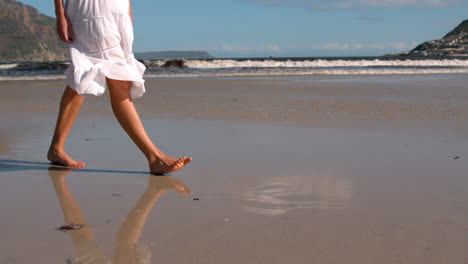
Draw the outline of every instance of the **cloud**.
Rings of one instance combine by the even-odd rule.
[[[340,0],[342,1],[335,1],[335,7],[342,8],[367,7],[382,7],[387,8],[408,7],[446,7],[455,2],[450,0],[344,0],[346,1]]]
[[[325,50],[337,50],[344,51],[355,50],[364,49],[366,45],[362,44],[351,44],[345,43],[343,44],[335,42],[331,42],[333,43],[322,44],[324,45],[315,46],[311,47],[314,49]]]
[[[227,45],[223,45],[221,49],[224,51],[231,52],[241,52],[252,51],[253,49],[252,47],[246,46]]]
[[[282,50],[280,46],[271,44],[270,45],[256,46],[252,46],[232,45],[223,45],[220,49],[226,52],[256,52],[260,51],[262,52],[266,51],[271,52],[279,52]]]
[[[346,51],[369,50],[383,50],[402,51],[406,51],[414,48],[418,44],[415,42],[392,42],[380,44],[359,44],[361,43],[353,44],[345,43],[331,42],[333,43],[328,43],[321,45],[316,46],[312,46],[311,48],[317,50],[342,51]]]
[[[416,42],[389,42],[391,43],[379,44],[371,44],[367,46],[371,49],[375,49],[379,50],[389,49],[399,51],[403,51],[410,50],[414,48],[415,48],[418,43]]]
[[[381,19],[383,18],[376,15],[370,14],[361,14],[356,17],[357,20],[372,22],[375,22],[383,20]]]
[[[270,51],[277,52],[281,51],[281,48],[277,45],[266,45],[268,46],[264,46],[261,48],[267,51]]]
[[[352,8],[358,8],[375,7],[388,8],[411,7],[447,7],[459,4],[467,4],[462,2],[465,0],[243,0],[243,1],[266,5],[286,5],[301,6],[315,9],[334,8],[339,8],[343,9]]]

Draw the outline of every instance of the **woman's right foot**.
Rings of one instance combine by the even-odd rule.
[[[153,174],[157,174],[157,175],[169,173],[177,171],[183,168],[189,163],[192,161],[192,157],[184,157],[177,159],[169,157],[165,157],[165,158],[155,160],[155,161],[150,162],[149,166],[150,168],[150,172]]]
[[[65,153],[66,152],[61,151],[57,151],[51,148],[52,149],[49,149],[47,157],[49,161],[55,164],[69,167],[78,168],[83,168],[87,165],[83,162],[74,160]]]

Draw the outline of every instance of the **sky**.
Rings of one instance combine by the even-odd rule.
[[[135,35],[134,52],[174,50],[204,50],[217,57],[309,57],[332,56],[376,56],[407,51],[424,41],[441,38],[464,20],[468,19],[468,0],[171,0],[167,1],[155,0],[132,0],[135,23],[134,29]],[[47,15],[54,16],[53,0],[18,0],[24,3],[34,6]]]

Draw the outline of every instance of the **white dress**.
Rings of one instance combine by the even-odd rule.
[[[70,46],[71,58],[72,62],[65,74],[68,86],[74,89],[80,94],[102,95],[107,88],[106,77],[111,79],[132,81],[131,94],[133,98],[141,97],[145,93],[144,81],[142,77],[146,67],[135,59],[132,51],[133,37],[133,27],[129,12],[129,0],[67,0],[65,4],[66,13],[71,22],[74,35],[74,41]]]

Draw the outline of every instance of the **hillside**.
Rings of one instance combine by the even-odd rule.
[[[444,38],[448,38],[453,36],[457,36],[465,32],[465,38],[468,32],[468,19],[464,21],[458,26],[453,30],[447,34]]]
[[[417,46],[416,48],[404,55],[419,56],[468,56],[468,20],[465,20],[458,26],[447,34],[442,38],[438,40],[434,40],[425,42]]]
[[[55,19],[40,13],[37,9],[14,0],[0,0],[0,61],[45,61],[66,60],[68,56],[68,51],[65,44],[60,41],[56,33]]]

